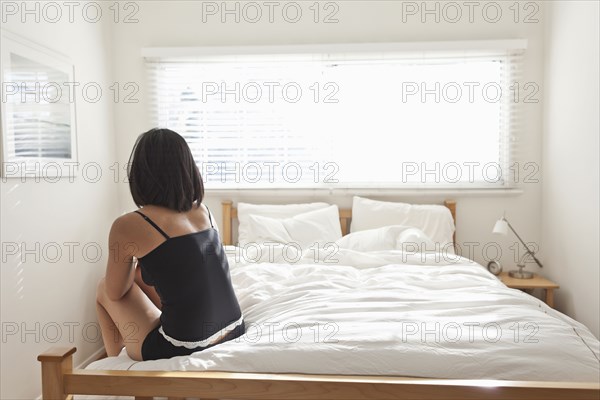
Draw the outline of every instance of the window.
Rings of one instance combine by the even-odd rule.
[[[272,54],[259,56],[205,57],[186,59],[174,57],[147,57],[151,93],[152,109],[156,125],[173,129],[187,138],[209,188],[410,188],[414,187],[453,188],[510,187],[509,176],[517,136],[518,104],[519,51],[500,49],[495,51],[459,52],[428,51],[419,53],[395,51],[295,54]]]

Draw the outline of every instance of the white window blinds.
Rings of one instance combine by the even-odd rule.
[[[4,178],[17,177],[24,179],[28,177],[51,177],[53,180],[76,175],[77,156],[75,106],[73,66],[69,59],[49,49],[31,42],[20,36],[2,30],[0,33],[2,44],[0,51],[0,79],[2,83],[2,101],[0,105],[2,138],[1,149],[2,167],[0,172]]]
[[[418,187],[453,188],[510,187],[510,167],[515,161],[515,145],[518,137],[519,119],[521,50],[501,48],[487,51],[367,52],[346,53],[243,55],[187,58],[173,57],[147,57],[147,63],[152,116],[156,125],[173,129],[186,137],[209,188],[405,188]]]
[[[16,89],[6,96],[7,153],[7,160],[32,159],[68,159],[72,158],[71,147],[71,130],[70,121],[71,107],[68,96],[62,96],[60,92],[63,88],[58,84],[68,80],[68,75],[61,71],[47,67],[15,54],[11,54],[11,73],[6,75],[6,82],[10,89]]]

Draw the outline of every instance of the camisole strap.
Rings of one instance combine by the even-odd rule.
[[[134,212],[139,214],[162,235],[167,239],[171,238],[155,223],[148,217],[146,215],[139,211],[134,211]]]
[[[209,208],[205,205],[204,205],[206,208],[208,213],[209,219],[210,225],[211,223],[211,228],[214,228],[212,220],[211,215]]]

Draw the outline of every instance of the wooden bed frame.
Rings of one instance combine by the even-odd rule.
[[[268,399],[307,400],[428,399],[468,400],[473,399],[521,399],[562,398],[571,400],[586,399],[598,399],[600,395],[600,384],[596,382],[587,383],[485,380],[431,379],[391,376],[370,376],[240,373],[207,371],[197,372],[97,370],[73,369],[72,357],[77,349],[73,347],[55,347],[38,356],[42,371],[42,400],[71,399],[74,394],[92,395],[135,396],[135,400],[151,400],[154,396],[167,397],[172,400],[194,397],[205,399]],[[222,240],[224,244],[232,244],[232,220],[237,217],[237,211],[229,200],[223,203],[223,223]],[[343,233],[347,234],[352,211],[341,209],[340,218]],[[456,202],[446,200],[445,204],[455,219]]]

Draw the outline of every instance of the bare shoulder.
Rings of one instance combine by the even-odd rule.
[[[203,203],[203,207],[200,207],[203,209],[203,213],[214,228],[218,231],[218,225],[211,210]]]
[[[124,214],[115,219],[111,227],[110,235],[116,239],[120,239],[131,238],[135,233],[139,231],[140,221],[142,219],[137,213],[133,212],[128,213]]]

